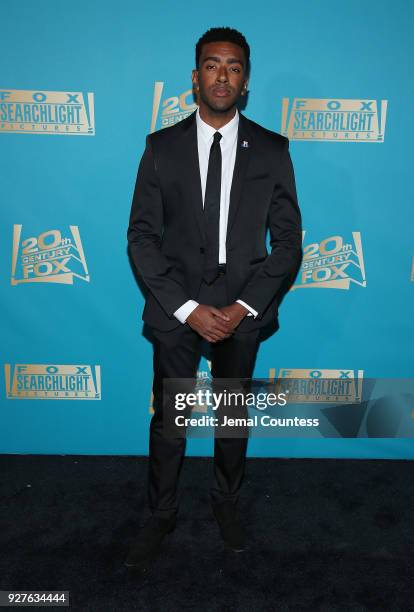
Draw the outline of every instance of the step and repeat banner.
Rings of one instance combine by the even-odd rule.
[[[409,378],[413,376],[414,226],[411,125],[413,85],[408,62],[414,51],[411,33],[414,11],[410,2],[358,1],[239,2],[236,7],[221,7],[217,17],[200,4],[98,0],[73,0],[69,3],[23,0],[3,6],[0,43],[0,103],[1,203],[0,284],[2,314],[0,452],[8,453],[147,454],[152,404],[152,346],[144,335],[141,317],[144,301],[127,256],[126,230],[139,161],[149,132],[170,127],[196,109],[190,83],[196,42],[209,27],[227,25],[242,31],[251,46],[252,68],[245,116],[289,138],[303,220],[303,262],[297,278],[280,309],[280,330],[262,343],[255,368],[255,378],[299,377],[311,382],[331,377],[359,385],[365,378]],[[369,416],[369,407],[360,413],[352,433],[312,438],[250,439],[248,456],[307,457],[413,458],[413,440],[375,427],[375,437],[357,435]],[[188,455],[212,455],[212,440],[189,439]],[[201,358],[198,376],[201,382],[210,379],[209,361]]]

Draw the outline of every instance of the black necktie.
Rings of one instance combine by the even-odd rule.
[[[204,203],[204,214],[206,241],[203,279],[209,284],[213,282],[218,276],[219,252],[219,232],[220,210],[221,178],[221,170],[222,162],[220,142],[222,136],[220,132],[215,132],[213,142],[210,149]]]

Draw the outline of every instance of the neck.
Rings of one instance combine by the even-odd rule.
[[[228,111],[222,112],[217,112],[204,105],[200,104],[199,109],[199,113],[202,120],[209,125],[217,130],[225,125],[235,117],[236,111],[236,106],[231,107]]]

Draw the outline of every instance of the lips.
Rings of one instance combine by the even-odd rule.
[[[229,96],[231,92],[230,92],[228,88],[214,88],[213,90],[213,94],[218,97],[224,97]]]

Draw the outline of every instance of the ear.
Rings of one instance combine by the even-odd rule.
[[[245,95],[247,93],[248,87],[248,79],[246,79],[243,86],[242,90],[241,95]]]
[[[192,72],[192,81],[193,85],[196,90],[198,89],[198,71],[197,69],[193,69]]]

